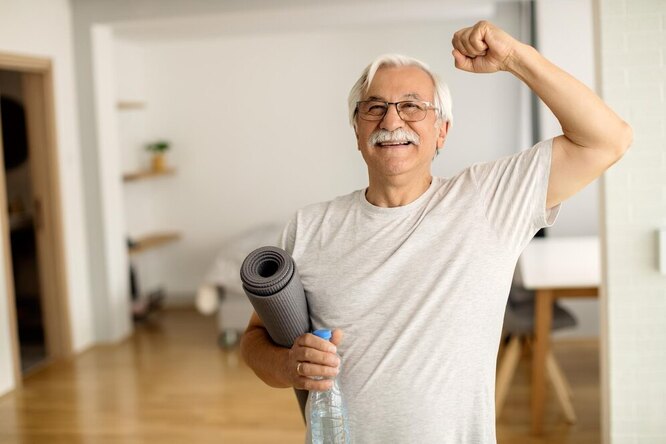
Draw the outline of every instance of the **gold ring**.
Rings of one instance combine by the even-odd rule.
[[[303,362],[298,362],[296,370],[298,374],[302,376],[301,371],[301,364],[302,366]]]

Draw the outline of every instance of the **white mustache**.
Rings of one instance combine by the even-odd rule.
[[[368,140],[371,147],[379,143],[395,141],[398,142],[410,142],[415,145],[419,145],[420,141],[419,135],[410,131],[401,128],[391,131],[380,129],[376,130],[370,135]]]

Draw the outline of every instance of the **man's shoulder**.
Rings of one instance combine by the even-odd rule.
[[[327,214],[336,213],[341,211],[346,213],[354,204],[358,202],[358,194],[362,190],[355,190],[350,193],[336,197],[330,200],[309,204],[299,210],[298,212],[301,218],[308,220],[320,218]]]
[[[352,209],[354,202],[358,202],[358,193],[361,191],[355,191],[345,195],[339,196],[331,200],[313,203],[299,209],[287,225],[285,231],[288,242],[292,242],[291,249],[286,251],[293,251],[293,243],[296,238],[306,240],[318,234],[323,226],[334,226],[342,221],[345,215]]]

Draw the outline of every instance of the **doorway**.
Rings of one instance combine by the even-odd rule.
[[[4,270],[13,347],[15,382],[20,387],[22,378],[53,360],[71,354],[71,338],[66,297],[65,261],[56,149],[51,62],[47,59],[0,53],[0,173],[0,222],[5,266]]]
[[[23,99],[20,73],[12,71],[0,70],[0,125],[3,129],[2,134],[2,141],[7,205],[12,269],[21,369],[24,374],[44,363],[47,357],[40,287],[40,275],[38,267],[35,225],[38,209],[33,196],[24,101]]]

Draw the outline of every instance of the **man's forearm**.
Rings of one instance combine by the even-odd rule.
[[[582,83],[549,61],[529,45],[520,45],[508,59],[506,64],[507,70],[525,82],[548,107],[561,124],[564,136],[577,145],[584,147],[624,150],[630,144],[631,134],[630,127],[606,105],[595,93]]]
[[[241,355],[250,368],[254,371],[257,376],[269,386],[277,388],[285,388],[291,386],[285,377],[285,370],[288,357],[289,349],[275,345],[271,340],[267,332],[264,328],[255,326],[248,329],[242,336],[240,345]]]

